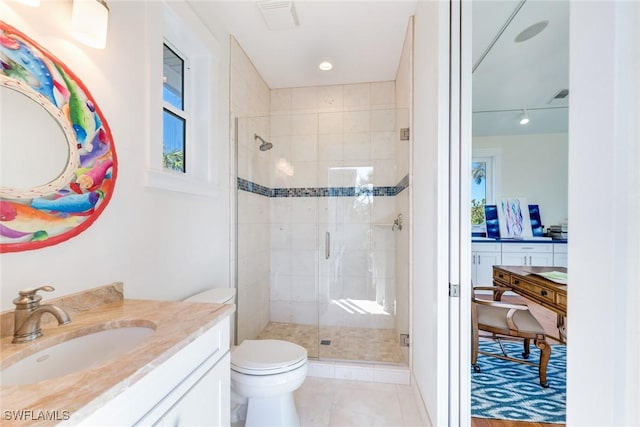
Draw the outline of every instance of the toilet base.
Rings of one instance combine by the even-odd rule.
[[[288,393],[277,397],[259,398],[249,398],[246,418],[245,427],[299,427],[300,423],[295,404],[293,393]]]

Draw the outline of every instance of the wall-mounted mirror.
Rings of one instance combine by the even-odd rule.
[[[84,85],[63,63],[19,31],[0,20],[0,253],[36,249],[62,242],[78,234],[91,225],[104,209],[111,197],[117,170],[116,154],[109,128],[100,110]]]
[[[0,144],[0,183],[4,186],[12,188],[27,189],[44,185],[54,181],[63,173],[69,162],[69,153],[68,138],[56,118],[38,103],[21,92],[5,86],[0,86],[0,141],[7,143]]]

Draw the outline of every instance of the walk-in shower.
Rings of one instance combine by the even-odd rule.
[[[410,184],[409,164],[410,142],[401,137],[400,129],[410,128],[410,46],[404,48],[396,80],[315,87],[269,89],[234,40],[231,89],[236,167],[236,255],[237,307],[236,340],[273,338],[291,341],[306,347],[310,358],[401,364],[408,364],[407,340],[410,308],[409,274]],[[255,149],[255,141],[260,141],[260,150]]]
[[[395,177],[394,130],[397,112],[394,107],[373,112],[377,116],[384,117],[387,124],[375,131],[329,133],[323,122],[330,117],[323,113],[295,112],[258,117],[240,117],[237,121],[238,131],[237,220],[238,342],[247,339],[283,339],[305,346],[311,358],[393,363],[406,363],[406,355],[400,345],[400,334],[408,334],[408,233],[394,223],[400,214],[408,216],[408,196],[407,179]],[[266,157],[252,145],[257,138],[265,143],[259,135],[267,135],[274,142]],[[368,84],[366,89],[388,87],[390,97],[393,93],[394,82]],[[372,113],[369,108],[352,119],[365,122]],[[331,161],[331,153],[337,146],[341,147],[341,154]],[[388,144],[390,148],[378,154],[376,144]]]

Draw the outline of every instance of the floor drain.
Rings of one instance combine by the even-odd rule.
[[[322,345],[330,345],[331,343],[331,341],[329,340],[321,340],[320,343]]]

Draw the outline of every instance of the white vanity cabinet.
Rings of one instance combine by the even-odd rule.
[[[559,243],[554,245],[553,266],[566,267],[568,266],[567,257],[567,243]]]
[[[502,242],[502,265],[521,266],[552,266],[554,262],[553,255],[554,257],[553,243],[509,243]]]
[[[155,367],[125,390],[110,400],[105,405],[82,420],[81,425],[101,426],[108,425],[137,425],[141,426],[160,425],[204,425],[217,426],[230,425],[230,355],[229,348],[230,322],[228,316]]]
[[[165,398],[161,405],[153,412],[159,412],[176,398],[178,399],[170,409],[164,413],[154,425],[161,426],[222,426],[229,425],[230,421],[227,415],[230,404],[230,394],[229,367],[230,355],[228,351],[222,360],[210,367],[208,363],[200,367],[198,371],[207,370],[201,377],[199,372],[189,377],[180,387],[189,389],[182,395],[182,390],[172,393],[170,398]],[[156,418],[155,414],[150,414],[151,421]],[[141,422],[140,425],[146,425],[146,422]]]
[[[472,282],[474,286],[492,286],[493,278],[493,265],[501,265],[501,244],[493,242],[474,242],[472,245],[472,265],[471,272]]]

